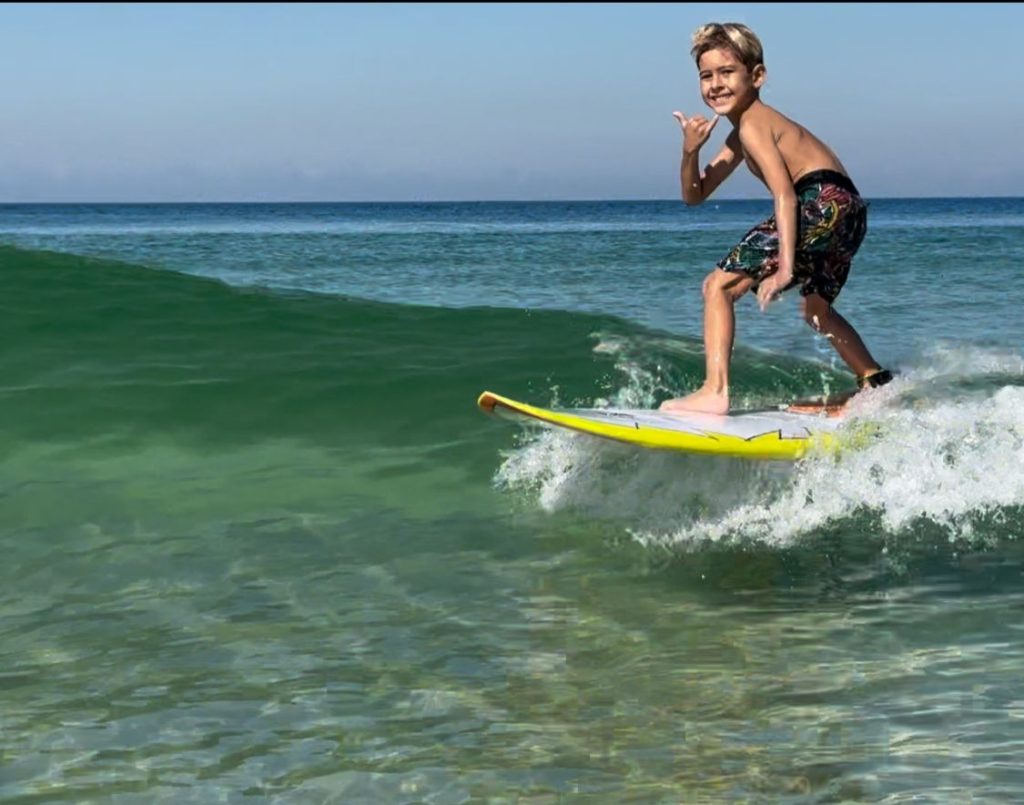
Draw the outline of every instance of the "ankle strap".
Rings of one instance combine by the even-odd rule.
[[[882,369],[869,375],[857,377],[857,384],[860,389],[871,388],[876,388],[884,385],[893,380],[892,372],[886,369]]]

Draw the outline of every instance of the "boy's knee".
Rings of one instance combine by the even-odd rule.
[[[708,273],[705,277],[702,284],[702,294],[705,299],[713,292],[717,291],[719,282],[717,274],[722,273],[717,268]]]
[[[702,288],[703,295],[705,299],[712,294],[723,294],[734,301],[744,294],[750,285],[750,280],[744,276],[725,271],[719,268],[714,268],[705,278]]]

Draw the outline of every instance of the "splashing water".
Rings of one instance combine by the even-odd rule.
[[[709,544],[750,540],[772,548],[792,545],[803,536],[868,514],[878,520],[884,538],[900,537],[923,523],[939,529],[949,541],[980,542],[975,524],[997,522],[1011,529],[1024,502],[1024,367],[1019,356],[945,348],[931,355],[923,368],[905,371],[896,382],[858,398],[849,410],[850,427],[868,420],[882,437],[836,456],[812,456],[795,464],[765,463],[641,450],[567,432],[545,431],[533,434],[507,456],[495,479],[499,486],[532,494],[546,512],[573,511],[591,517],[617,520],[642,544],[690,550]],[[656,384],[647,372],[627,370],[628,384],[612,397],[615,405],[649,404]]]

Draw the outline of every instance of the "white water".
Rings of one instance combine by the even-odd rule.
[[[1024,506],[1024,385],[1024,363],[1019,356],[988,351],[945,349],[929,355],[922,366],[906,369],[894,383],[858,398],[849,416],[849,428],[867,420],[878,425],[882,437],[835,457],[815,456],[794,464],[692,456],[628,447],[565,431],[527,431],[521,446],[507,455],[495,479],[499,486],[531,495],[546,512],[575,511],[584,516],[619,520],[641,544],[689,549],[730,540],[754,541],[769,546],[789,546],[807,534],[865,514],[877,518],[886,535],[897,536],[924,522],[937,525],[949,540],[977,541],[974,525],[982,518],[999,522],[1009,508]],[[613,404],[653,404],[651,376],[634,367]]]

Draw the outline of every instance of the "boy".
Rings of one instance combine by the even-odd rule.
[[[892,373],[879,367],[852,326],[831,306],[846,280],[851,261],[867,232],[866,206],[836,155],[805,128],[763,103],[758,96],[766,77],[761,43],[748,27],[736,23],[712,24],[700,27],[694,34],[692,54],[698,67],[702,99],[715,114],[712,119],[675,112],[684,137],[680,174],[683,201],[691,205],[703,203],[743,160],[755,176],[764,182],[774,197],[774,214],[751,230],[703,281],[706,378],[703,387],[689,396],[662,402],[660,411],[696,411],[725,415],[729,408],[729,366],[735,330],[734,302],[753,288],[762,311],[784,291],[800,286],[804,318],[815,330],[825,335],[856,376],[859,388],[877,387],[892,380]],[[734,125],[721,150],[700,173],[698,153],[722,115]]]

